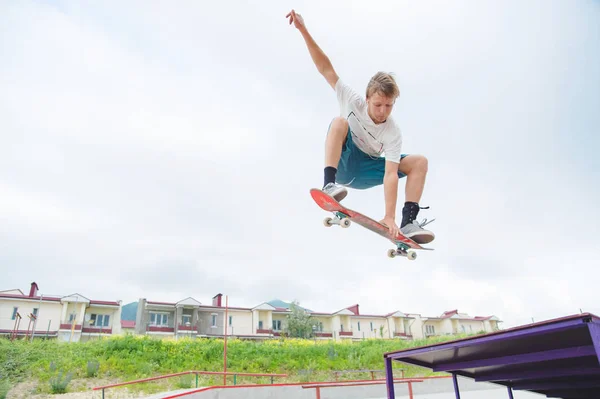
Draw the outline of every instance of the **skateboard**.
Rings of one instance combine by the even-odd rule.
[[[333,213],[335,218],[327,217],[322,221],[326,227],[330,227],[334,225],[339,225],[343,228],[349,227],[353,221],[367,229],[372,231],[386,238],[396,245],[396,248],[388,250],[388,257],[393,258],[397,256],[404,256],[410,260],[414,260],[418,257],[416,250],[432,250],[434,249],[424,247],[400,233],[395,237],[391,236],[387,227],[371,218],[360,213],[352,210],[342,205],[332,197],[325,193],[319,189],[313,188],[309,191],[313,199],[322,209]]]

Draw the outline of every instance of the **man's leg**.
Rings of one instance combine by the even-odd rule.
[[[421,155],[408,155],[401,160],[399,164],[399,172],[405,174],[407,178],[405,189],[405,203],[402,212],[402,221],[399,227],[403,233],[418,243],[426,243],[430,242],[435,238],[434,234],[413,223],[417,216],[420,209],[419,202],[421,199],[425,184],[426,177],[428,170],[428,162],[427,158]]]
[[[332,167],[337,169],[340,158],[341,157],[342,147],[347,135],[348,129],[348,121],[342,117],[335,117],[330,125],[325,144],[325,167]]]
[[[427,158],[421,155],[408,155],[402,159],[399,164],[399,171],[407,176],[407,179],[405,189],[405,201],[419,203],[423,192],[427,173],[428,171],[428,162]]]
[[[335,184],[337,171],[342,152],[342,148],[348,132],[348,124],[347,120],[341,117],[335,117],[330,125],[325,144],[325,157],[324,180],[323,191],[334,197],[337,201],[341,201],[347,194],[347,190],[342,186]]]

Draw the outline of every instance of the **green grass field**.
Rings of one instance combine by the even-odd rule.
[[[37,340],[31,341],[0,339],[0,380],[12,384],[28,380],[37,382],[37,392],[55,392],[83,390],[107,381],[120,382],[192,370],[223,371],[224,340],[220,339],[156,339],[143,336],[119,336],[80,343],[63,343],[52,340]],[[465,337],[465,335],[412,341],[372,339],[354,342],[348,341],[335,342],[294,339],[278,339],[263,341],[227,339],[227,368],[229,372],[266,373],[288,374],[287,378],[277,378],[275,382],[295,382],[333,380],[333,370],[384,370],[383,353]],[[188,387],[195,382],[195,377],[187,376],[163,381],[142,384],[131,388],[144,390],[149,392],[174,387]],[[432,375],[427,369],[405,365],[395,364],[394,369],[404,368],[406,377]],[[238,377],[236,383],[270,383],[270,378]],[[202,377],[201,385],[222,384],[223,376]],[[80,383],[64,388],[59,387],[68,374],[74,381],[85,380],[84,384]],[[346,374],[342,379],[361,379],[370,378],[370,374]],[[383,378],[383,374],[377,374],[377,378]],[[232,377],[228,377],[228,383],[232,383]]]

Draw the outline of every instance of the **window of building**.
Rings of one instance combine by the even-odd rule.
[[[273,320],[273,330],[276,331],[281,331],[281,320]]]
[[[91,315],[90,319],[92,323],[89,323],[93,326],[98,327],[108,327],[110,322],[110,316],[108,315],[96,314],[91,314]]]
[[[150,325],[157,326],[167,326],[168,324],[168,314],[166,313],[162,313],[150,312]]]

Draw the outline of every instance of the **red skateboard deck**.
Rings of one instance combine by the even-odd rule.
[[[386,238],[396,245],[396,249],[391,249],[387,252],[389,257],[404,256],[411,260],[416,259],[417,255],[414,250],[434,250],[431,248],[427,248],[422,246],[411,239],[399,233],[396,237],[392,237],[388,228],[377,221],[360,213],[343,206],[333,198],[319,189],[314,188],[309,191],[313,199],[323,210],[331,212],[335,215],[335,220],[329,217],[325,218],[324,223],[327,227],[337,224],[344,228],[349,227],[352,221]]]

